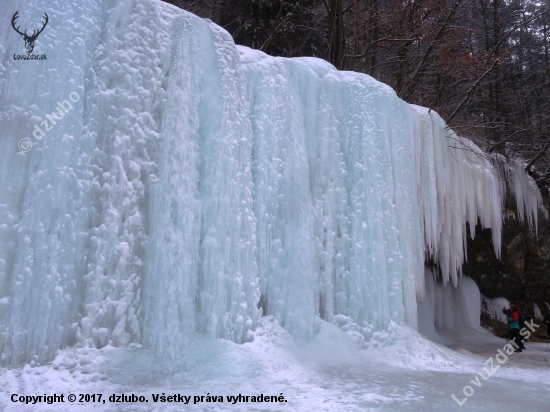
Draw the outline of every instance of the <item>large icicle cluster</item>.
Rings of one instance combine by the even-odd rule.
[[[420,129],[417,150],[417,167],[419,186],[419,200],[423,218],[423,231],[427,254],[438,263],[444,284],[451,279],[455,286],[465,258],[467,236],[466,223],[470,221],[470,228],[473,236],[478,217],[483,227],[492,229],[493,242],[496,254],[500,255],[502,219],[502,183],[497,173],[480,149],[467,139],[463,139],[447,128],[443,120],[435,112],[413,105],[420,115]]]
[[[546,218],[548,218],[548,212],[543,203],[542,196],[533,178],[528,175],[525,169],[526,165],[516,159],[510,158],[506,158],[499,154],[493,154],[488,156],[494,166],[502,182],[501,189],[502,187],[501,196],[504,201],[507,187],[516,200],[516,208],[519,220],[523,223],[527,219],[529,229],[538,233],[538,211],[541,211]]]
[[[464,258],[465,224],[478,219],[493,231],[497,253],[500,246],[502,181],[477,147],[449,132],[437,114],[405,104],[390,88],[361,73],[338,72],[326,62],[313,58],[281,59],[235,46],[229,34],[212,23],[163,3],[147,0],[97,0],[84,2],[36,0],[37,18],[47,11],[51,21],[36,43],[36,50],[48,55],[48,61],[24,61],[11,59],[24,48],[20,37],[8,28],[0,33],[0,348],[0,363],[6,365],[48,361],[58,349],[78,342],[98,345],[140,343],[165,357],[180,358],[187,339],[196,332],[240,342],[251,340],[260,314],[272,314],[298,341],[306,341],[317,331],[319,319],[331,321],[336,314],[351,318],[366,334],[387,328],[391,321],[416,327],[416,299],[424,297],[424,251],[439,262],[445,280],[455,280]],[[74,91],[80,98],[39,141],[32,136],[36,126]],[[528,219],[537,219],[532,199],[536,194],[526,176],[513,187]],[[0,27],[8,27],[19,2],[8,0]],[[34,145],[29,152],[17,152],[18,140],[29,137]]]

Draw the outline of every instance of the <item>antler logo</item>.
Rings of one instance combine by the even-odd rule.
[[[28,54],[32,53],[34,48],[34,44],[37,38],[44,29],[48,23],[49,19],[48,15],[45,12],[44,16],[43,27],[39,30],[33,30],[33,35],[29,36],[26,29],[23,33],[19,30],[19,26],[16,27],[16,21],[18,17],[18,11],[16,11],[12,18],[12,26],[15,31],[22,37],[25,42],[25,46]]]

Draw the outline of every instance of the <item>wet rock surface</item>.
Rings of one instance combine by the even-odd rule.
[[[503,225],[501,259],[498,259],[494,252],[490,229],[484,229],[478,224],[475,231],[475,239],[468,239],[467,251],[468,261],[463,267],[464,273],[473,278],[479,287],[482,294],[489,298],[503,297],[515,301],[528,317],[534,317],[533,303],[537,304],[543,315],[547,312],[545,302],[550,303],[550,222],[539,214],[538,234],[529,230],[528,226],[517,219],[511,205],[507,204],[506,217]]]

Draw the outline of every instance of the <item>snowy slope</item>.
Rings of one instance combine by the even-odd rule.
[[[465,225],[479,216],[484,226],[492,228],[498,254],[504,179],[475,145],[451,133],[436,113],[404,103],[390,88],[363,74],[337,71],[326,62],[313,58],[283,59],[235,46],[228,32],[207,21],[163,3],[149,0],[33,1],[6,0],[0,22],[0,326],[1,365],[42,364],[53,359],[58,349],[79,343],[94,346],[140,344],[169,359],[180,359],[196,332],[241,343],[251,341],[261,315],[271,315],[299,342],[309,341],[320,330],[321,320],[348,319],[366,340],[396,324],[417,327],[416,300],[424,298],[424,252],[440,263],[444,281],[455,281],[464,257]],[[23,27],[36,25],[45,11],[51,20],[36,42],[35,53],[47,53],[47,61],[15,61],[12,55],[23,52],[23,42],[10,26],[11,15],[18,9]],[[527,219],[536,226],[537,194],[517,167],[515,191]],[[48,117],[57,121],[48,132],[33,134]],[[18,145],[21,139],[28,139],[33,147]],[[57,108],[58,101],[68,109],[65,113]]]

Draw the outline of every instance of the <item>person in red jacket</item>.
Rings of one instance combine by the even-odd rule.
[[[510,333],[513,341],[515,342],[515,346],[518,347],[515,351],[520,353],[525,348],[522,341],[523,339],[520,334],[519,311],[516,307],[511,305],[510,314],[507,319],[508,319],[508,324],[510,329]]]
[[[503,307],[502,313],[508,318],[511,316],[512,311],[515,307],[515,303],[514,301],[510,301],[509,306],[510,306],[508,310],[506,307]],[[510,327],[508,331],[509,339],[510,340],[514,339],[513,338]]]

